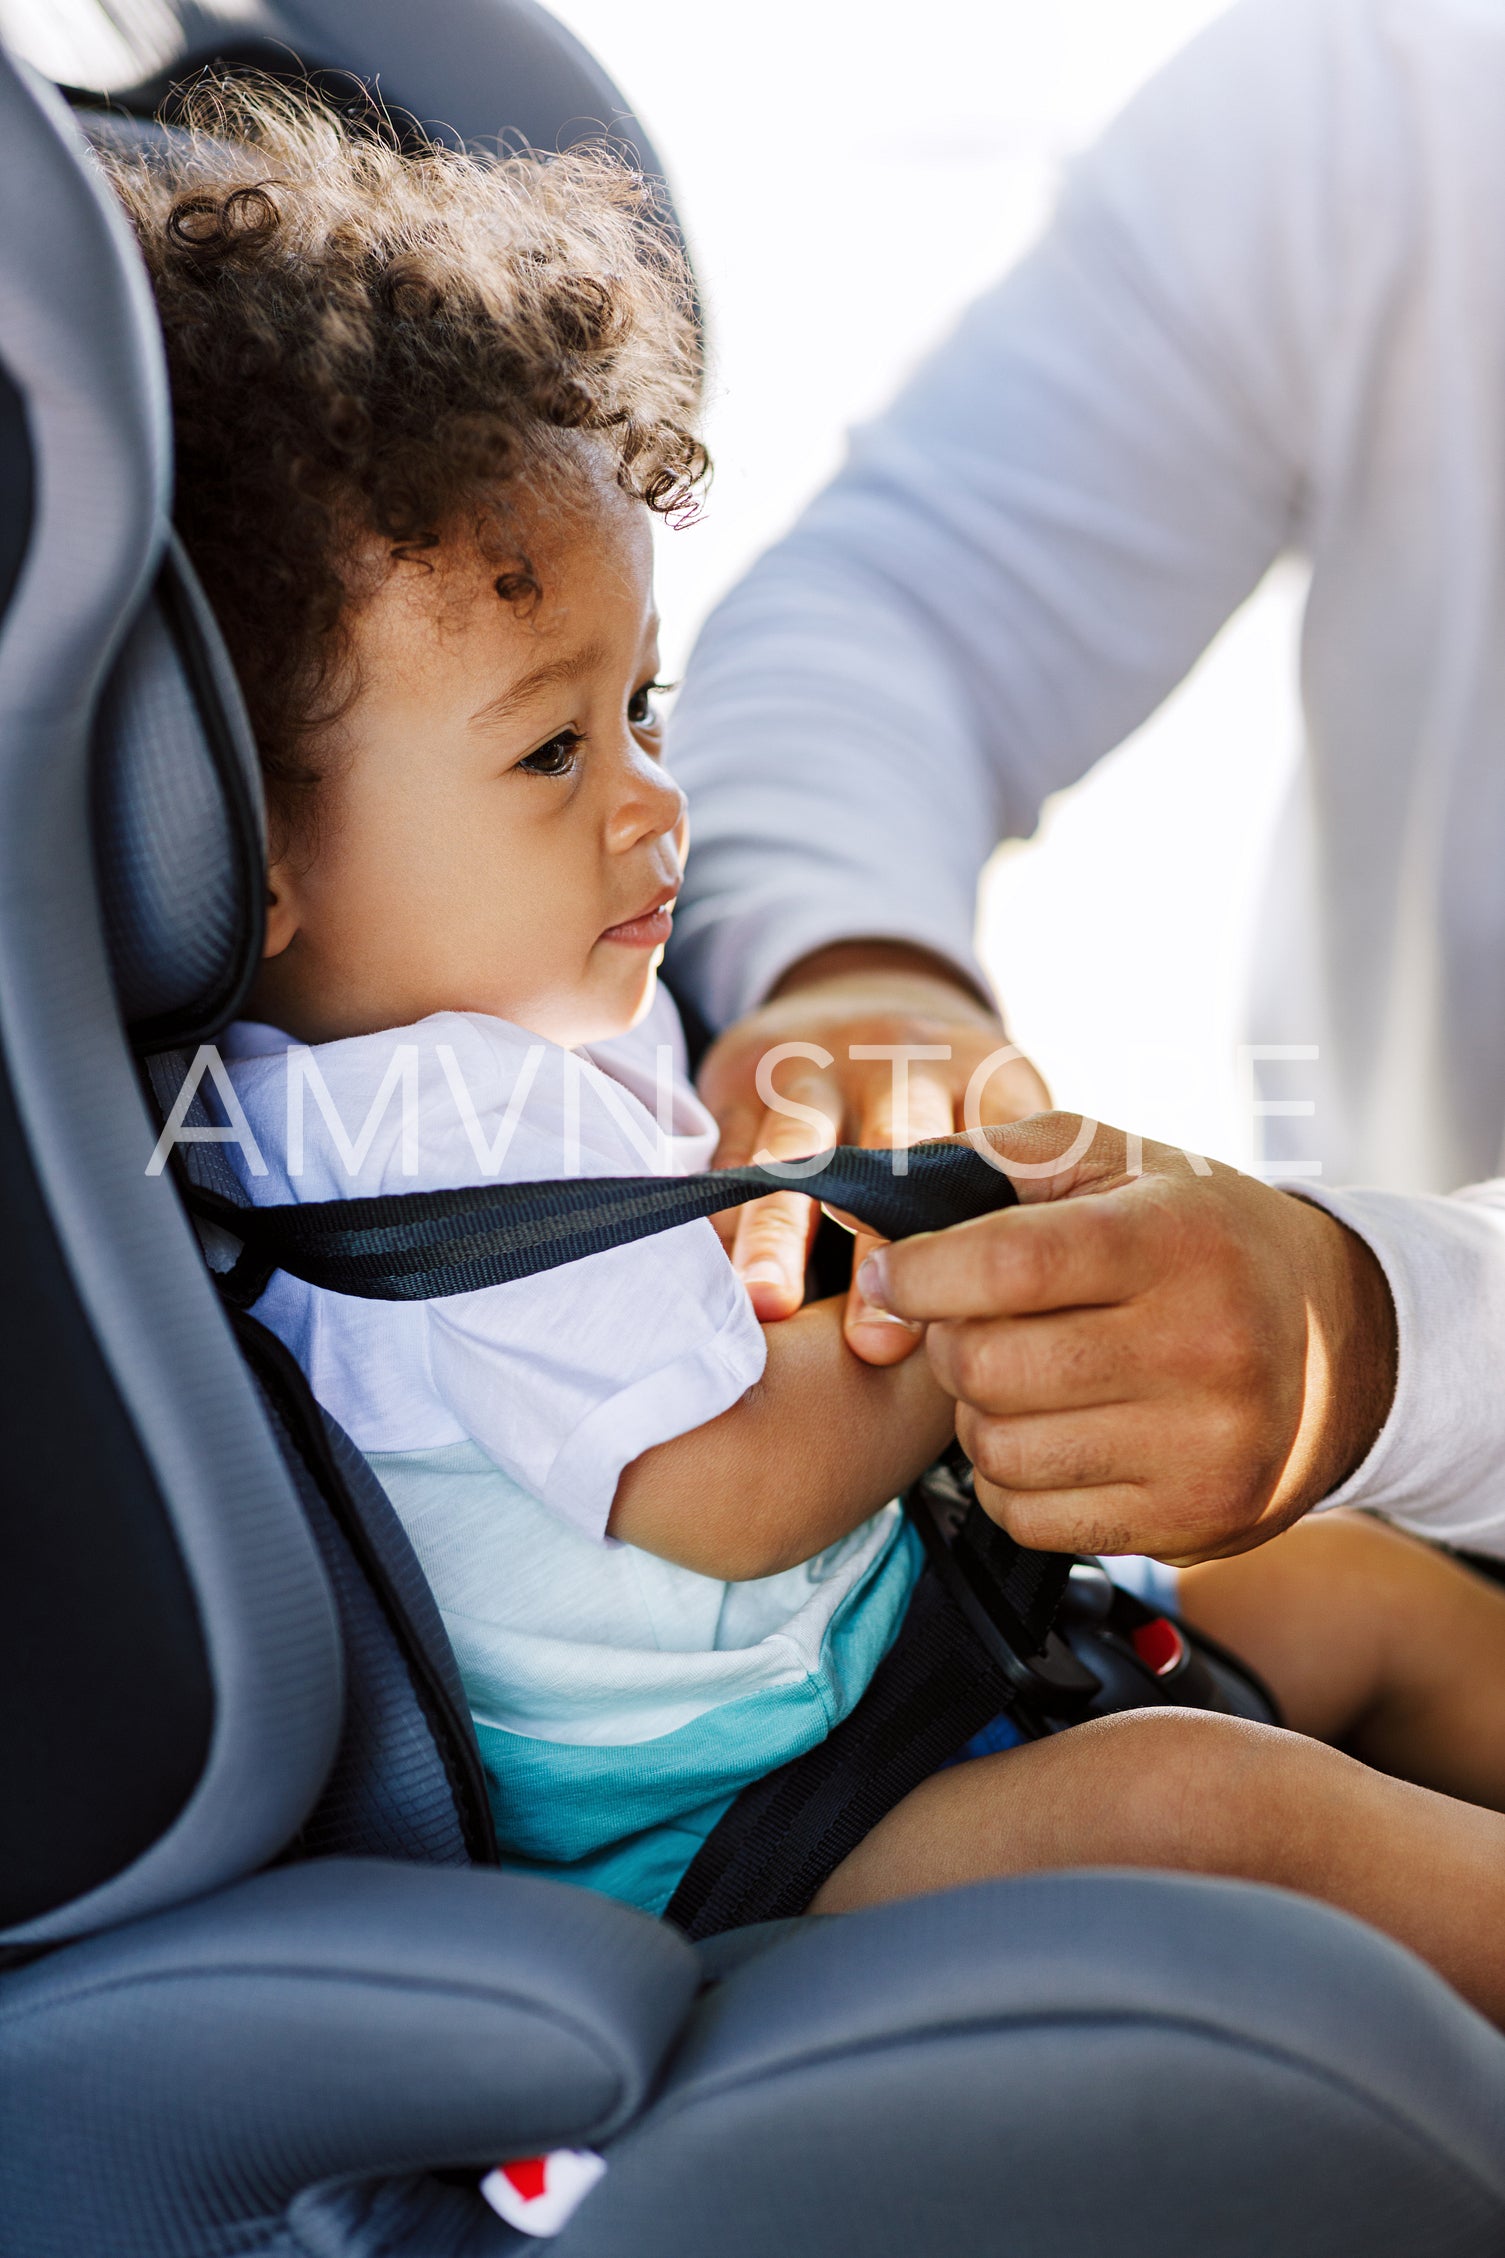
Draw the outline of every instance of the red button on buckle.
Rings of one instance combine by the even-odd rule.
[[[1136,1628],[1132,1633],[1131,1642],[1138,1659],[1158,1678],[1166,1678],[1175,1672],[1187,1658],[1186,1642],[1176,1625],[1168,1618],[1160,1616]]]

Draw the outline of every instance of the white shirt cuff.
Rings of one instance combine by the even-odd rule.
[[[1304,1184],[1295,1192],[1333,1215],[1369,1245],[1385,1273],[1395,1305],[1398,1342],[1397,1383],[1389,1417],[1362,1464],[1321,1505],[1365,1507],[1445,1544],[1505,1557],[1505,1182],[1495,1182],[1446,1197],[1403,1194],[1373,1189],[1328,1190]]]

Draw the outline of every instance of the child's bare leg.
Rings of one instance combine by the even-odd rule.
[[[811,1911],[838,1912],[973,1881],[1051,1869],[1115,1866],[1192,1871],[1284,1886],[1348,1910],[1419,1953],[1484,2014],[1505,2025],[1505,1817],[1386,1776],[1316,1741],[1277,1729],[1191,1711],[1149,1709],[1088,1723],[1057,1737],[948,1769],[926,1781],[881,1821],[816,1894]]]
[[[1271,1685],[1292,1728],[1348,1749],[1382,1771],[1497,1809],[1505,1809],[1505,1591],[1373,1516],[1338,1512],[1310,1517],[1284,1535],[1246,1555],[1186,1571],[1181,1580],[1181,1607],[1187,1619],[1247,1659]]]

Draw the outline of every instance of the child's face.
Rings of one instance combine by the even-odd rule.
[[[496,564],[459,545],[438,552],[434,571],[396,565],[352,623],[357,697],[313,751],[322,774],[309,846],[273,865],[266,956],[251,1008],[304,1040],[319,1041],[408,1024],[442,1009],[488,1012],[570,1047],[625,1031],[646,1009],[682,874],[685,800],[664,770],[650,692],[657,664],[648,512],[609,488],[525,543],[544,593],[529,616],[496,595]]]

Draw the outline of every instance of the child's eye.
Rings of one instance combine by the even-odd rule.
[[[565,730],[516,764],[522,771],[553,778],[564,777],[571,773],[577,762],[583,739],[579,731]]]
[[[629,722],[636,727],[649,726],[656,722],[658,717],[652,701],[655,695],[666,692],[672,685],[655,679],[642,686],[634,692],[627,709]]]

